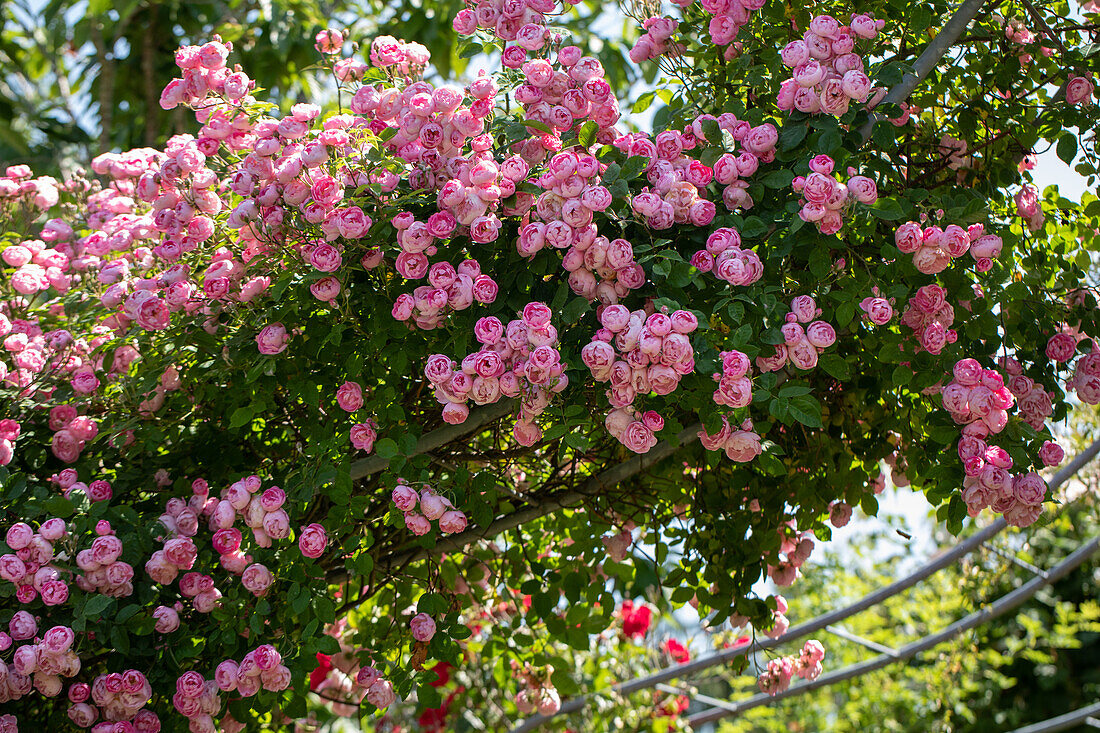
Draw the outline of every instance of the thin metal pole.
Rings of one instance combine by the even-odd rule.
[[[445,426],[421,436],[410,456],[423,454],[471,433],[509,414],[517,406],[517,399],[506,399],[493,404],[484,406],[470,412],[466,420],[461,424]],[[389,466],[389,460],[375,455],[351,463],[350,474],[353,481],[384,470]]]
[[[934,38],[925,48],[913,65],[913,71],[903,77],[902,81],[890,89],[880,104],[899,103],[907,98],[915,89],[935,68],[951,46],[962,34],[984,4],[986,0],[965,0]],[[864,143],[870,138],[875,123],[883,118],[873,112],[869,119],[859,130]]]
[[[909,659],[940,644],[1006,613],[1020,606],[1042,588],[1062,578],[1086,560],[1100,545],[1100,537],[1094,537],[1072,553],[1048,572],[1048,577],[1036,577],[992,603],[954,623],[939,632],[922,638],[899,649],[896,656],[884,654],[867,661],[845,667],[820,677],[816,680],[793,686],[776,695],[759,694],[741,702],[723,708],[704,711],[690,717],[687,722],[694,727],[733,715],[739,714],[747,710],[865,675],[896,662]]]
[[[383,556],[376,561],[376,567],[385,572],[435,554],[455,551],[471,543],[490,537],[551,513],[559,509],[580,503],[585,497],[594,495],[639,473],[672,454],[681,447],[698,439],[698,432],[703,428],[702,423],[697,423],[684,429],[673,440],[661,442],[647,453],[637,455],[587,479],[576,489],[549,496],[530,506],[499,518],[485,527],[473,527],[440,541],[429,551],[421,547],[401,547],[388,556]],[[349,576],[347,570],[342,568],[330,573],[327,579],[329,583],[341,583]]]
[[[1005,551],[991,545],[987,545],[986,549],[993,553],[1030,572],[1041,577],[1047,574],[1045,570],[1023,560],[1016,555]]]
[[[899,652],[895,649],[862,637],[848,631],[842,627],[835,625],[830,625],[825,628],[825,630],[839,637],[874,651],[896,657]]]
[[[1007,524],[1002,516],[985,528],[934,558],[908,576],[870,593],[849,606],[831,611],[792,628],[779,638],[755,641],[749,646],[726,650],[682,664],[669,667],[646,676],[619,683],[599,694],[626,695],[674,679],[688,676],[716,665],[727,663],[738,657],[769,649],[809,635],[846,619],[908,589],[987,542],[1006,528]],[[1048,485],[1051,492],[1065,483],[1100,453],[1100,440],[1097,440],[1079,453],[1049,480]],[[563,702],[558,713],[553,716],[536,715],[521,722],[512,729],[510,733],[525,733],[536,729],[551,718],[578,711],[587,706],[590,697],[596,693],[590,693]]]
[[[903,591],[914,586],[939,570],[953,563],[1002,531],[1007,525],[1002,517],[957,545],[944,552],[904,578],[870,593],[848,606],[834,610],[793,627],[778,638],[758,640],[749,645],[725,650],[681,664],[669,667],[649,675],[614,685],[603,694],[626,695],[673,679],[686,677],[716,665],[726,664],[736,658],[770,649],[812,634],[874,606]],[[553,717],[538,715],[527,719],[512,729],[512,733],[524,733],[535,729]],[[557,715],[564,715],[583,709],[588,703],[589,695],[564,701]]]
[[[1070,728],[1082,722],[1089,724],[1092,715],[1100,713],[1100,701],[1093,704],[1059,716],[1014,730],[1010,733],[1052,733]]]

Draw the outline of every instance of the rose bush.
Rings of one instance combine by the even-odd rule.
[[[452,704],[479,711],[484,688],[456,687],[444,702],[440,671],[482,658],[511,696],[507,711],[551,713],[590,682],[571,670],[554,645],[581,647],[616,622],[617,597],[650,596],[664,609],[691,602],[711,625],[751,623],[774,636],[786,629],[785,605],[756,582],[795,583],[816,543],[847,523],[855,506],[874,514],[888,465],[894,484],[922,489],[951,529],[988,508],[1020,526],[1036,521],[1047,493],[1038,471],[1063,459],[1048,430],[1073,398],[1100,403],[1097,296],[1087,276],[1100,207],[1091,195],[1080,207],[1029,185],[1028,153],[1047,139],[1084,174],[1097,174],[1094,141],[1066,131],[1096,122],[1084,29],[1047,9],[1042,35],[990,8],[973,21],[1013,53],[974,55],[965,68],[894,96],[924,43],[905,29],[934,27],[949,9],[882,2],[837,17],[760,2],[676,4],[685,22],[641,17],[637,60],[654,59],[669,80],[633,103],[634,114],[661,100],[650,132],[627,132],[626,106],[599,63],[547,25],[562,8],[547,0],[502,1],[462,9],[453,21],[473,52],[503,49],[500,69],[460,85],[423,81],[430,59],[421,45],[383,35],[366,44],[352,74],[338,30],[318,33],[317,50],[341,84],[335,107],[298,101],[282,116],[263,103],[221,39],[180,49],[161,106],[191,109],[196,125],[163,146],[97,156],[88,173],[57,181],[15,164],[0,181],[4,222],[0,450],[6,543],[0,550],[0,621],[7,625],[0,694],[28,722],[67,720],[94,730],[242,730],[374,711],[404,701],[443,716]],[[759,681],[770,692],[820,673],[824,650],[815,642],[774,662]],[[652,714],[677,716],[684,708],[663,698]]]

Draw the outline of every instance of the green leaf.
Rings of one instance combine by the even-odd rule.
[[[53,496],[45,502],[43,507],[48,514],[59,517],[64,518],[71,516],[74,512],[74,507],[71,501],[62,496]]]
[[[561,313],[562,320],[567,324],[571,324],[576,322],[591,308],[591,303],[586,299],[582,297],[576,297],[566,304]]]
[[[905,217],[905,213],[901,205],[897,200],[888,198],[879,198],[875,204],[870,209],[871,214],[880,219],[888,221],[893,221],[901,219]]]
[[[807,134],[809,128],[804,124],[791,124],[783,127],[779,136],[779,149],[782,151],[790,150],[796,147],[803,141]]]
[[[768,228],[764,221],[760,217],[754,216],[748,216],[745,220],[740,230],[741,238],[755,238],[767,232]]]
[[[815,398],[809,395],[801,395],[791,399],[788,406],[788,411],[791,416],[807,427],[816,428],[823,428],[821,417],[821,405]]]
[[[230,429],[234,429],[239,428],[251,422],[254,413],[252,405],[247,405],[236,408],[230,416]]]
[[[838,355],[830,353],[819,357],[819,366],[828,374],[841,381],[846,381],[852,376],[848,362]]]
[[[389,438],[384,438],[375,443],[375,453],[381,458],[388,460],[398,455],[398,447],[395,441]]]
[[[1072,132],[1067,132],[1062,135],[1057,144],[1056,151],[1058,157],[1068,165],[1071,165],[1078,153],[1078,143],[1076,134]]]
[[[598,130],[598,125],[592,120],[588,120],[583,124],[578,132],[578,143],[587,150],[595,141]]]
[[[525,127],[537,130],[546,134],[552,134],[553,132],[551,128],[544,123],[534,120],[524,118],[521,122]]]
[[[710,143],[715,146],[721,146],[723,136],[722,131],[716,120],[707,118],[702,121],[702,126],[705,138]]]
[[[622,179],[629,181],[639,176],[649,165],[649,158],[642,156],[629,156],[622,166],[620,175]]]
[[[913,370],[906,366],[901,364],[900,364],[893,370],[892,377],[892,383],[897,386],[903,386],[909,384],[914,374]]]
[[[836,153],[841,148],[842,142],[842,136],[840,131],[834,127],[821,132],[818,137],[818,142],[815,148],[819,153],[823,153],[829,155]]]
[[[784,169],[780,169],[771,172],[762,178],[762,182],[766,187],[779,189],[791,187],[790,186],[795,177],[792,171]]]
[[[83,611],[84,615],[89,617],[101,615],[104,610],[113,602],[113,599],[107,596],[97,594],[90,597],[84,606]]]

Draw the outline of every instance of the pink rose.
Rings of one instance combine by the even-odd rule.
[[[405,514],[404,518],[406,527],[416,535],[421,536],[427,533],[431,530],[431,525],[429,520],[424,516],[418,513],[414,513],[410,512]]]
[[[152,614],[155,621],[155,630],[160,634],[170,633],[178,629],[180,622],[179,615],[173,608],[161,605],[157,607]]]
[[[317,523],[312,523],[302,529],[299,539],[299,547],[303,556],[310,558],[318,558],[323,554],[328,542],[327,535],[323,526]]]
[[[889,322],[893,315],[893,308],[889,301],[883,298],[865,298],[860,305],[867,315],[868,320],[875,325],[883,325]]]
[[[1069,334],[1060,333],[1052,336],[1049,340],[1045,350],[1046,357],[1055,362],[1062,363],[1069,361],[1073,356],[1076,350],[1077,340]]]
[[[241,577],[241,582],[246,589],[258,597],[263,595],[273,583],[273,578],[270,572],[264,565],[258,563],[254,563],[246,567]]]
[[[368,690],[366,696],[366,701],[380,709],[386,708],[391,705],[397,700],[391,682],[384,680],[378,680],[371,685]]]
[[[859,203],[870,205],[875,203],[878,197],[877,188],[875,183],[872,179],[862,176],[854,176],[848,179],[847,184],[848,190]]]
[[[923,233],[920,225],[914,222],[907,222],[899,227],[895,234],[895,242],[898,248],[902,253],[909,254],[917,252],[923,244]]]
[[[427,613],[419,613],[410,621],[410,626],[414,639],[420,642],[427,642],[436,634],[436,625],[433,619]]]
[[[798,322],[803,323],[809,323],[816,315],[816,304],[813,298],[807,295],[802,295],[793,299],[791,303],[791,311],[795,316]]]
[[[643,422],[635,420],[628,425],[621,438],[622,443],[629,449],[637,453],[642,454],[647,452],[658,442],[652,431]]]
[[[27,523],[19,522],[12,525],[7,531],[5,538],[5,542],[12,550],[17,551],[24,549],[30,545],[35,533]]]
[[[826,348],[834,343],[836,339],[836,335],[835,331],[831,325],[822,321],[813,321],[806,329],[806,339],[815,347],[821,349]]]
[[[760,436],[753,431],[737,430],[730,435],[725,444],[725,450],[727,457],[736,462],[748,462],[761,454]]]
[[[1068,81],[1066,89],[1066,101],[1070,104],[1075,105],[1089,100],[1094,95],[1094,84],[1090,79],[1080,76],[1075,76]]]
[[[286,349],[289,337],[283,324],[277,322],[264,327],[256,337],[256,340],[259,352],[266,355],[274,355],[280,353]]]
[[[1039,452],[1039,457],[1045,466],[1058,466],[1064,459],[1064,451],[1058,443],[1051,441],[1045,441]]]
[[[1012,494],[1020,503],[1033,506],[1042,504],[1046,496],[1047,484],[1038,474],[1033,472],[1015,477],[1012,483]]]
[[[846,526],[850,521],[853,511],[852,507],[846,503],[842,502],[837,502],[831,507],[829,521],[834,527],[839,528]]]
[[[318,270],[324,272],[334,272],[342,265],[342,257],[339,250],[335,247],[327,243],[318,245],[314,247],[309,256],[309,263]]]
[[[336,399],[339,406],[344,410],[350,413],[359,410],[363,405],[362,387],[357,383],[348,381],[339,387],[336,393]]]
[[[456,510],[449,510],[442,515],[439,520],[439,526],[441,531],[445,534],[453,534],[461,532],[465,530],[467,526],[467,518],[463,512]]]
[[[356,423],[350,430],[350,442],[356,449],[364,451],[368,453],[372,451],[377,435],[375,428],[371,423]]]

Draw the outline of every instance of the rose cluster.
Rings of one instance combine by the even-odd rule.
[[[577,46],[565,46],[558,51],[556,57],[557,67],[545,58],[526,60],[526,54],[514,54],[513,66],[509,66],[508,49],[504,58],[506,68],[521,68],[526,82],[515,89],[515,98],[523,108],[525,117],[549,130],[514,144],[513,149],[531,165],[541,163],[548,157],[563,150],[561,135],[590,120],[596,124],[595,142],[599,144],[613,143],[620,133],[613,127],[620,117],[619,105],[599,59],[585,55]]]
[[[55,697],[61,693],[64,685],[62,678],[73,678],[81,669],[81,660],[71,648],[75,639],[73,630],[66,626],[55,626],[44,633],[41,638],[37,638],[38,627],[34,616],[24,610],[18,610],[8,622],[8,633],[0,646],[5,652],[15,640],[28,642],[14,648],[10,665],[0,661],[0,703],[18,699],[34,690],[46,697]]]
[[[431,265],[428,274],[429,285],[417,286],[411,294],[406,293],[398,296],[393,305],[392,314],[398,320],[409,321],[425,331],[440,327],[449,313],[467,309],[475,302],[486,304],[494,302],[499,288],[490,276],[481,273],[480,265],[473,259],[466,259],[456,268],[445,262],[438,262]]]
[[[781,539],[779,551],[782,557],[776,565],[768,564],[767,574],[777,586],[784,587],[791,586],[800,575],[800,569],[810,557],[815,547],[812,534],[808,531],[798,531],[793,520],[781,526],[778,531]]]
[[[992,260],[998,257],[1004,244],[999,236],[985,234],[982,224],[971,225],[968,229],[952,224],[942,229],[935,225],[922,228],[917,222],[907,222],[898,228],[895,234],[895,244],[903,254],[912,254],[914,266],[923,274],[937,274],[945,269],[954,258],[960,257],[969,251],[976,263],[975,271],[984,272],[992,268]]]
[[[51,563],[54,557],[54,544],[68,534],[65,521],[57,517],[48,519],[40,525],[37,532],[25,522],[18,522],[9,527],[5,536],[5,543],[12,552],[0,556],[0,577],[16,586],[15,599],[22,604],[30,603],[40,596],[47,607],[64,603],[68,598],[69,590],[59,571]]]
[[[853,202],[869,205],[877,202],[878,194],[875,182],[868,177],[857,175],[854,168],[849,167],[847,184],[842,183],[833,175],[834,161],[828,155],[816,155],[809,163],[810,175],[796,177],[792,184],[794,191],[801,194],[799,217],[807,223],[812,223],[822,234],[831,235],[838,233],[842,227],[844,210]]]
[[[262,645],[244,655],[240,663],[227,659],[218,664],[212,680],[207,680],[197,671],[187,671],[177,679],[175,693],[172,697],[173,706],[182,715],[188,719],[190,730],[205,733],[212,733],[216,730],[213,717],[220,712],[222,705],[221,692],[233,692],[244,698],[255,696],[260,690],[281,691],[290,686],[291,672],[282,662],[282,656],[270,645]],[[244,728],[227,713],[220,726],[221,730],[238,731]]]
[[[701,272],[713,272],[719,278],[733,285],[746,286],[758,281],[763,275],[763,266],[758,254],[753,249],[741,249],[741,240],[739,232],[731,227],[720,227],[709,235],[704,249],[698,251],[691,257],[691,264]]]
[[[677,223],[687,223],[701,227],[709,225],[716,214],[715,204],[706,197],[707,187],[714,179],[714,169],[684,153],[697,148],[704,139],[700,118],[684,131],[669,130],[659,133],[652,140],[643,133],[628,134],[617,140],[614,145],[630,155],[647,158],[646,176],[650,185],[631,198],[631,208],[645,223],[648,228],[656,230],[668,229]]]
[[[551,665],[536,668],[525,662],[522,670],[513,660],[513,671],[522,686],[514,698],[514,702],[521,713],[527,715],[538,713],[544,715],[554,715],[560,708],[560,697],[551,679],[554,669]]]
[[[593,213],[604,211],[612,202],[612,195],[599,181],[600,165],[592,154],[566,151],[553,156],[535,183],[545,191],[536,199],[535,212],[541,221],[530,221],[520,229],[517,250],[522,256],[530,257],[546,246],[567,250],[563,260],[563,268],[570,273],[568,281],[573,292],[591,300],[599,299],[606,303],[615,303],[632,289],[640,287],[645,283],[645,272],[635,261],[631,244],[623,239],[610,240],[598,234],[598,229],[593,222]]]
[[[517,440],[524,445],[533,445],[543,434],[533,420],[549,406],[551,395],[565,388],[568,383],[557,347],[557,330],[551,323],[552,310],[544,303],[532,302],[525,306],[519,319],[511,320],[506,327],[495,317],[480,318],[475,325],[474,336],[482,345],[478,351],[468,354],[456,368],[454,361],[444,355],[434,353],[426,362],[425,375],[434,387],[436,399],[442,404],[444,421],[454,424],[463,423],[469,414],[468,400],[480,405],[493,403],[504,397],[521,397],[520,412],[513,432]]]
[[[802,39],[790,42],[781,52],[783,64],[792,70],[792,78],[782,82],[777,101],[779,108],[787,111],[796,110],[810,115],[821,112],[839,117],[846,113],[851,102],[865,103],[872,91],[871,81],[864,70],[864,60],[854,50],[857,39],[874,39],[885,25],[885,20],[876,20],[865,14],[851,16],[850,25],[843,26],[834,18],[828,15],[819,15],[814,17]]]
[[[69,689],[68,696],[72,704],[68,712],[70,719],[77,725],[83,727],[91,726],[92,733],[115,733],[120,730],[132,730],[136,733],[157,733],[161,727],[160,719],[153,711],[143,709],[152,697],[152,688],[144,674],[134,668],[124,671],[97,676],[90,686],[84,683],[73,684]],[[93,724],[100,715],[105,719],[101,722]]]
[[[87,592],[98,592],[111,597],[120,598],[132,595],[134,570],[130,564],[119,559],[123,550],[123,543],[113,532],[106,521],[101,520],[96,527],[96,532],[100,535],[92,542],[91,547],[77,552],[76,565],[84,573],[76,577],[75,582],[78,587]]]
[[[372,65],[378,68],[390,70],[403,77],[419,78],[431,57],[427,48],[420,43],[408,42],[389,36],[379,36],[372,40],[369,56]],[[332,45],[333,41],[330,36],[327,40]]]
[[[809,640],[803,645],[798,657],[790,655],[768,661],[767,670],[758,676],[758,685],[761,691],[771,695],[775,695],[788,689],[794,675],[807,680],[814,680],[820,675],[825,652],[823,645],[818,640]]]
[[[727,210],[751,209],[754,203],[748,192],[749,178],[756,172],[760,164],[773,161],[779,133],[771,123],[754,126],[730,113],[723,113],[717,117],[708,114],[700,115],[681,131],[671,130],[662,132],[652,139],[644,133],[625,134],[614,141],[616,147],[631,156],[648,157],[647,179],[654,189],[632,198],[632,209],[646,218],[647,225],[654,229],[666,229],[674,223],[691,223],[696,226],[707,226],[714,217],[714,205],[705,197],[707,186],[712,181],[724,187],[722,197]],[[707,146],[707,123],[714,123],[722,134],[721,144],[726,151],[710,166],[684,153]],[[681,184],[690,183],[694,189]]]
[[[718,386],[713,395],[713,399],[716,404],[727,406],[735,409],[749,406],[752,401],[752,381],[749,375],[752,365],[751,361],[747,355],[737,350],[720,352],[722,372],[716,372],[712,375]]]
[[[639,64],[646,60],[665,55],[677,55],[682,52],[682,45],[670,43],[672,36],[677,32],[679,22],[670,17],[651,16],[642,23],[644,32],[629,51],[629,57],[634,63]]]
[[[967,358],[956,363],[953,369],[953,380],[942,389],[943,404],[957,424],[963,425],[958,451],[966,476],[963,484],[962,497],[971,516],[975,516],[986,506],[1003,515],[1010,524],[1023,527],[1032,524],[1041,512],[1047,489],[1045,481],[1034,472],[1014,475],[1009,472],[1014,462],[1006,450],[989,442],[989,437],[1001,432],[1008,423],[1007,409],[1013,406],[1016,399],[996,370],[984,369],[975,359]],[[1047,447],[1042,457],[1052,459],[1052,449]]]
[[[705,12],[713,16],[709,22],[708,27],[712,42],[720,47],[730,44],[724,55],[728,62],[740,53],[739,44],[733,43],[741,28],[750,22],[752,12],[760,9],[765,5],[764,0],[701,0],[700,5]],[[675,0],[674,4],[684,8],[692,4],[684,0]]]
[[[1094,340],[1092,349],[1083,356],[1078,359],[1074,366],[1074,373],[1067,381],[1067,387],[1074,390],[1081,401],[1087,404],[1100,404],[1100,348]]]
[[[355,683],[366,690],[365,700],[381,710],[388,707],[396,701],[396,695],[390,682],[384,678],[378,669],[370,665],[360,667],[356,675]]]
[[[681,377],[694,371],[694,351],[689,337],[698,327],[697,317],[690,311],[678,310],[669,315],[663,312],[630,311],[623,305],[604,306],[599,316],[602,327],[582,350],[581,358],[597,382],[611,382],[606,394],[613,409],[605,421],[608,431],[629,448],[638,453],[648,452],[656,443],[654,432],[663,428],[663,419],[651,411],[637,419],[631,408],[636,398],[651,393],[662,396],[670,394],[677,388]]]
[[[915,351],[919,353],[922,349],[933,355],[938,355],[946,345],[957,341],[957,332],[950,328],[954,321],[954,310],[950,303],[946,302],[947,290],[940,285],[931,284],[920,287],[908,302],[900,318],[901,323],[912,329],[918,341]]]
[[[478,4],[475,9],[466,8],[458,12],[453,21],[453,29],[461,35],[471,35],[481,29],[505,41],[514,42],[518,52],[541,50],[551,38],[544,25],[547,21],[546,15],[558,12],[560,6],[553,0],[521,0],[515,3],[504,0],[492,0]]]
[[[419,493],[401,478],[390,494],[394,504],[404,515],[405,527],[418,536],[426,535],[431,529],[431,521],[438,521],[440,532],[444,534],[454,534],[465,530],[468,520],[463,512],[455,508],[449,499],[440,495],[425,483]]]
[[[834,328],[826,322],[814,319],[822,313],[811,296],[803,295],[793,299],[791,303],[791,312],[787,314],[786,321],[780,330],[784,342],[776,345],[774,354],[769,357],[756,356],[756,365],[761,372],[777,371],[789,363],[799,369],[806,370],[812,369],[817,365],[820,354],[835,342],[836,336]],[[804,327],[800,324],[809,324]]]
[[[47,211],[59,202],[59,184],[57,180],[48,176],[33,177],[33,173],[30,167],[26,165],[11,165],[6,168],[4,176],[0,177],[0,200],[8,201],[22,199],[29,201],[35,208],[41,211]]]

